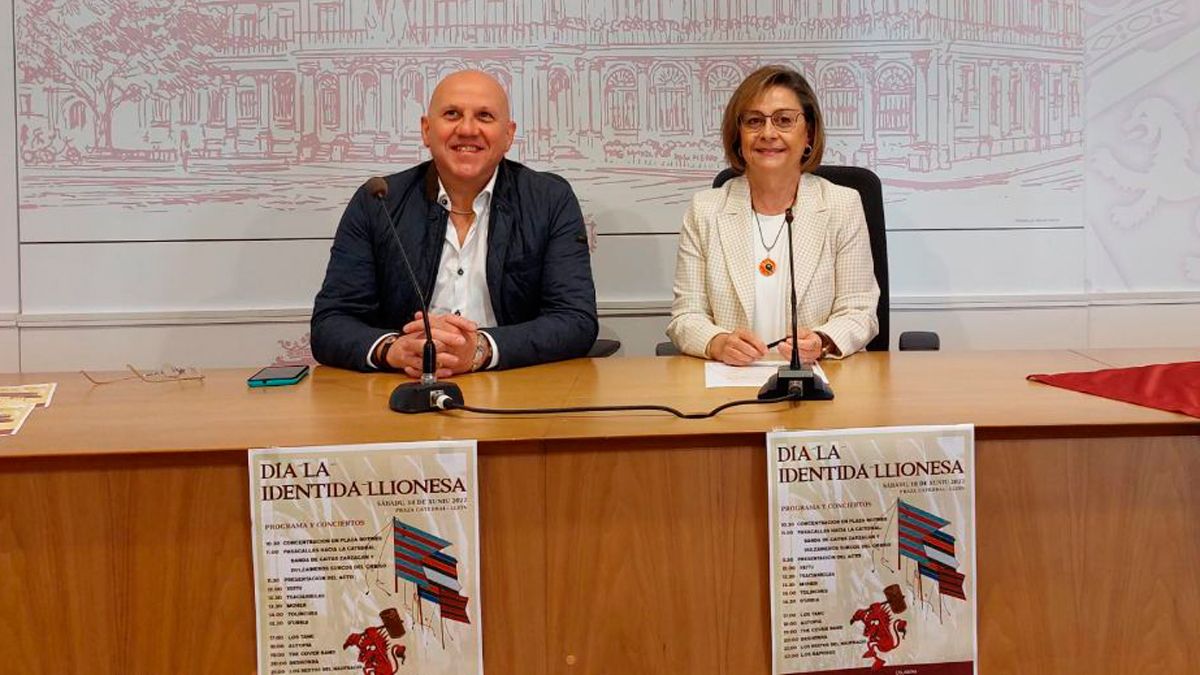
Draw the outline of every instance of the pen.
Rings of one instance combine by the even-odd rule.
[[[767,349],[771,349],[786,341],[788,338],[784,337],[769,343],[766,345]]]

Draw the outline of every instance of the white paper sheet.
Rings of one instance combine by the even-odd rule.
[[[731,366],[723,363],[710,361],[705,364],[705,374],[706,388],[737,387],[759,387],[766,382],[769,377],[777,372],[779,367],[788,364],[783,360],[764,360],[755,362],[748,366]],[[828,384],[829,380],[819,364],[813,364],[812,368],[816,376],[823,382]]]

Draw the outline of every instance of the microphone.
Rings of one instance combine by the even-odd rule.
[[[785,221],[788,233],[789,270],[792,348],[790,363],[779,368],[777,374],[771,376],[760,389],[757,395],[758,399],[776,399],[785,396],[793,400],[828,400],[833,398],[833,392],[817,378],[811,368],[806,367],[801,363],[798,346],[797,301],[795,285],[795,269],[793,245],[793,222],[794,218],[792,208],[788,207],[785,213]]]
[[[424,328],[426,337],[422,354],[422,375],[420,381],[401,384],[390,395],[389,406],[393,411],[407,413],[420,413],[439,409],[434,400],[443,400],[447,397],[461,405],[465,403],[461,390],[456,383],[438,382],[436,376],[437,360],[429,316],[429,305],[396,230],[395,221],[386,210],[386,199],[389,189],[387,181],[380,177],[371,177],[364,185],[364,189],[378,200],[380,211],[387,221],[389,230],[400,251],[404,266],[421,303]],[[402,211],[412,193],[411,185],[401,201],[398,211]]]

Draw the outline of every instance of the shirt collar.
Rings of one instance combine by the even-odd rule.
[[[477,210],[486,211],[490,203],[498,174],[498,167],[494,171],[490,179],[483,189],[475,198],[473,205]],[[451,207],[451,202],[448,194],[445,189],[444,185],[439,176],[438,181],[438,193],[437,200],[438,204],[449,211]]]

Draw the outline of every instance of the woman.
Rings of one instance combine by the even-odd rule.
[[[836,185],[810,173],[820,164],[825,142],[822,118],[816,96],[801,74],[782,66],[766,66],[752,73],[735,91],[724,113],[722,135],[727,162],[739,175],[720,187],[694,196],[681,231],[668,336],[683,353],[745,366],[767,355],[770,343],[777,342],[781,357],[791,358],[789,279],[786,218],[792,218],[800,357],[807,364],[825,356],[840,357],[859,351],[879,332],[875,312],[880,290],[874,278],[869,236],[860,198],[855,190]]]

